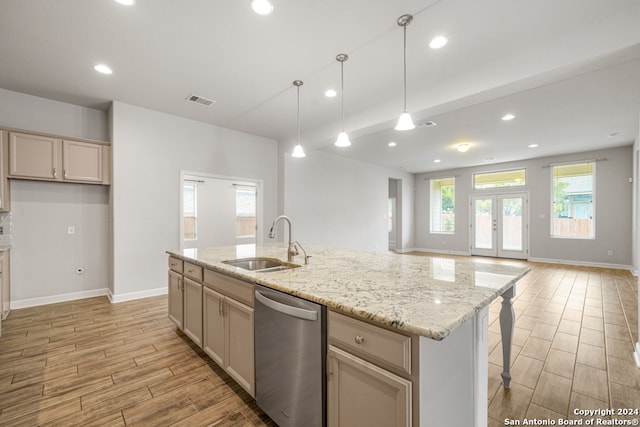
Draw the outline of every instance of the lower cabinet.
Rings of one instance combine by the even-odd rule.
[[[202,347],[203,323],[203,285],[185,277],[183,280],[183,287],[184,291],[183,296],[184,300],[183,323],[183,332],[197,345]]]
[[[182,275],[169,269],[168,276],[168,317],[179,329],[183,329],[183,309],[184,305],[183,294],[183,279]]]
[[[203,350],[252,396],[255,395],[254,347],[253,325],[254,309],[234,299],[224,295],[205,286],[203,293],[203,309],[204,317]]]
[[[412,347],[412,337],[402,334],[329,310],[328,315],[327,390],[328,427],[410,427],[415,416],[413,403],[417,396],[412,386],[417,371],[413,366]]]
[[[373,364],[333,346],[329,346],[328,353],[328,381],[327,385],[328,395],[327,403],[328,407],[328,427],[372,427],[411,426],[411,396],[412,386],[411,382]]]

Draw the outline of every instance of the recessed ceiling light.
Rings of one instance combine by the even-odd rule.
[[[114,0],[122,5],[131,6],[135,4],[135,0]]]
[[[436,159],[432,162],[436,163],[440,163],[441,161],[441,159]]]
[[[388,145],[389,147],[393,147],[397,146],[397,143],[392,141],[388,143]]]
[[[332,89],[327,89],[324,94],[326,97],[330,97],[330,98],[338,96],[336,91]]]
[[[515,118],[515,115],[508,113],[509,114],[505,114],[502,118],[503,121],[507,121],[511,120]]]
[[[466,143],[462,143],[457,145],[457,150],[460,152],[467,152],[470,148],[470,144]]]
[[[112,69],[106,65],[104,64],[98,64],[94,66],[94,68],[95,70],[103,74],[107,74],[108,75],[113,73]]]
[[[536,148],[540,145],[536,144],[532,144],[528,145],[528,148]]]
[[[274,8],[273,4],[270,1],[266,0],[251,0],[250,2],[251,6],[255,13],[259,14],[260,15],[267,15],[271,14]]]
[[[447,44],[447,38],[443,36],[437,36],[430,41],[429,46],[429,47],[433,49],[437,49],[441,48]]]

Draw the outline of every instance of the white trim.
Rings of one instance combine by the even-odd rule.
[[[633,353],[635,361],[637,368],[640,368],[640,343],[636,343],[635,350],[635,352]]]
[[[456,251],[436,249],[417,248],[413,248],[411,249],[407,249],[400,251],[401,250],[396,250],[396,252],[402,252],[402,253],[415,251],[413,252],[421,252],[434,253],[448,255],[471,256],[470,252],[460,251]]]
[[[156,296],[168,294],[168,289],[166,285],[164,287],[146,290],[142,291],[138,291],[124,294],[119,294],[115,295],[109,290],[107,295],[111,303],[116,303],[133,300]]]
[[[549,259],[543,258],[536,258],[532,257],[527,260],[533,262],[538,262],[558,264],[570,265],[592,267],[597,267],[615,269],[627,270],[632,272],[632,265],[627,265],[595,262],[572,260]]]
[[[64,294],[18,300],[13,300],[9,303],[12,310],[56,303],[76,300],[101,296],[107,296],[109,291],[107,288],[98,289]]]

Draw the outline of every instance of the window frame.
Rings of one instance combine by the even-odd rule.
[[[429,178],[429,230],[430,234],[444,234],[451,235],[455,234],[456,205],[455,201],[456,195],[456,176],[448,176],[444,177],[439,177]],[[433,185],[434,181],[443,181],[446,180],[452,180],[453,194],[453,219],[452,230],[442,230],[442,220],[441,222],[441,226],[439,230],[434,230],[434,198]],[[439,204],[440,208],[437,215],[442,216],[443,211],[442,208],[442,192],[439,191],[440,195],[439,200]]]
[[[236,230],[235,235],[236,239],[257,239],[257,233],[258,199],[258,190],[257,186],[234,183],[235,191],[235,199],[236,203],[235,212],[235,218]],[[238,208],[239,207],[238,200],[238,193],[244,191],[249,192],[249,190],[252,190],[254,194],[254,203],[255,211],[253,217],[244,217],[239,215]],[[238,234],[238,228],[239,230],[238,221],[243,218],[253,218],[254,222],[253,234]]]
[[[198,225],[197,202],[197,197],[198,189],[197,182],[183,182],[183,207],[182,212],[183,228],[182,237],[184,241],[198,241]],[[193,218],[194,226],[193,237],[186,237],[185,231],[184,222],[187,217],[187,213],[184,208],[184,191],[187,186],[193,187]]]
[[[596,169],[597,159],[589,159],[587,160],[583,160],[549,164],[550,174],[550,237],[553,239],[565,239],[588,240],[596,240]],[[591,174],[592,179],[591,186],[591,219],[592,223],[591,228],[591,236],[582,237],[580,236],[567,236],[554,234],[554,222],[555,216],[554,209],[555,205],[554,172],[554,168],[559,166],[578,165],[581,164],[591,164],[592,169]]]
[[[472,175],[472,189],[475,191],[494,191],[507,188],[518,188],[527,186],[527,167],[520,167],[518,168],[502,169],[498,169],[489,171],[475,172]],[[483,187],[476,187],[476,176],[483,175],[502,173],[514,172],[515,171],[524,171],[524,179],[521,184],[507,185],[503,186]]]

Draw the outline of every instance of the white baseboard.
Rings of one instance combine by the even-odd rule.
[[[100,296],[104,296],[108,295],[108,288],[101,288],[103,289],[98,289],[64,294],[41,297],[10,301],[10,310],[37,306],[82,299]]]
[[[155,296],[164,295],[168,293],[168,289],[165,285],[164,287],[122,294],[113,294],[110,289],[107,294],[111,303],[116,303],[133,300]]]
[[[633,273],[633,269],[631,265],[614,264],[610,263],[589,262],[572,260],[549,259],[543,258],[536,258],[532,257],[527,260],[533,262],[551,263],[556,264],[570,265],[591,267],[595,267],[615,269],[627,270]]]
[[[636,343],[634,355],[634,357],[637,368],[640,368],[640,343]]]

